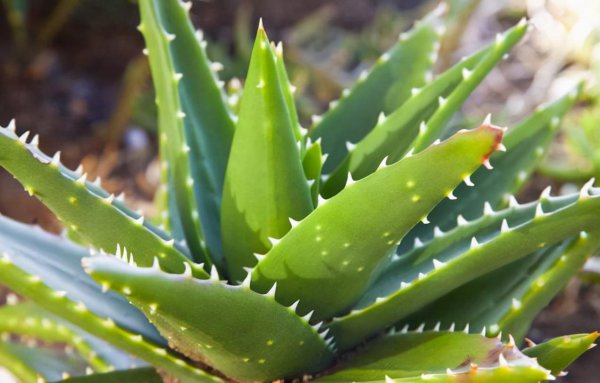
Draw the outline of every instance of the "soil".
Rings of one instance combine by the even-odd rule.
[[[127,64],[139,56],[143,46],[142,38],[135,29],[138,19],[136,5],[120,0],[99,2],[83,1],[49,46],[35,47],[35,35],[56,3],[52,1],[33,0],[31,4],[28,28],[31,43],[20,55],[16,51],[4,18],[0,22],[0,125],[5,126],[12,117],[16,119],[18,132],[30,131],[40,135],[41,149],[50,154],[61,149],[63,162],[74,169],[82,161],[90,173],[101,173],[104,177],[103,186],[113,192],[125,190],[129,202],[136,207],[150,209],[154,183],[146,177],[156,155],[156,146],[151,132],[129,125],[121,142],[114,151],[107,151],[107,137],[106,124],[115,108]],[[398,7],[409,7],[418,2],[353,0],[351,7],[346,0],[308,0],[283,2],[279,0],[245,1],[223,0],[211,2],[195,2],[193,18],[214,41],[229,42],[232,51],[232,24],[240,3],[249,3],[252,15],[262,15],[276,38],[282,37],[286,28],[325,3],[332,5],[337,11],[333,23],[350,30],[358,30],[372,20],[376,6],[385,3]],[[537,318],[529,337],[536,342],[563,334],[596,331],[600,325],[600,287],[584,286],[576,281]],[[0,213],[24,222],[36,223],[53,232],[61,232],[61,225],[42,204],[27,195],[21,185],[0,169]],[[590,352],[574,364],[564,382],[585,383],[599,381],[595,369],[600,360],[600,352]],[[538,194],[548,180],[535,177],[525,193],[525,198]],[[102,169],[107,153],[113,161]],[[128,138],[132,134],[137,137],[134,143]]]

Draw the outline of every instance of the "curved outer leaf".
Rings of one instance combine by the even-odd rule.
[[[419,91],[388,117],[381,116],[375,128],[347,155],[342,163],[328,178],[322,188],[322,194],[328,198],[343,189],[348,173],[351,173],[354,179],[360,179],[374,171],[382,160],[389,164],[395,162],[403,157],[411,145],[415,151],[419,151],[441,136],[449,120],[459,109],[467,98],[502,58],[523,36],[526,30],[526,24],[522,23],[499,37],[493,45],[464,60]]]
[[[53,290],[40,281],[39,277],[27,273],[11,262],[10,254],[4,253],[0,261],[0,281],[17,293],[30,299],[46,310],[72,323],[87,332],[104,340],[114,346],[130,353],[178,379],[183,383],[218,383],[222,381],[206,372],[190,365],[178,357],[170,354],[164,348],[151,343],[138,334],[127,331],[117,326],[113,320],[109,318],[103,319],[88,310],[84,304],[75,302],[65,297],[62,293]]]
[[[184,263],[189,263],[197,277],[209,277],[203,270],[195,265],[175,247],[173,241],[163,237],[143,226],[143,217],[137,220],[125,214],[118,208],[112,205],[114,196],[104,197],[93,193],[87,186],[84,175],[76,181],[63,175],[54,161],[48,161],[46,157],[37,157],[38,149],[32,144],[24,144],[27,134],[18,139],[13,130],[14,125],[7,128],[0,128],[0,164],[21,182],[29,193],[37,197],[57,215],[69,228],[82,236],[96,247],[111,251],[119,245],[126,247],[134,257],[135,262],[141,265],[150,265],[155,256],[159,258],[162,266],[167,270],[174,272],[183,272]]]
[[[74,244],[63,238],[52,235],[36,227],[20,223],[0,216],[0,252],[5,251],[11,254],[11,259],[14,264],[29,274],[39,277],[41,281],[56,291],[63,292],[72,300],[81,302],[94,313],[102,317],[110,317],[120,326],[133,332],[138,333],[158,344],[166,345],[166,342],[148,322],[144,315],[129,304],[126,300],[116,293],[103,293],[101,287],[86,274],[81,267],[81,259],[89,255],[88,250]],[[0,283],[5,282],[1,277]]]
[[[156,93],[156,100],[158,108],[158,118],[160,149],[168,186],[167,193],[173,193],[169,197],[177,207],[177,212],[186,242],[190,249],[193,259],[198,262],[204,262],[208,267],[212,262],[206,250],[200,222],[200,217],[194,191],[194,186],[199,180],[192,179],[190,147],[187,140],[184,122],[186,116],[179,93],[179,85],[182,75],[177,72],[172,57],[169,53],[169,47],[175,37],[161,25],[156,3],[148,1],[139,1],[141,20],[138,28],[145,38],[152,76]],[[170,209],[173,203],[169,203]]]
[[[427,122],[423,129],[421,129],[412,146],[415,152],[423,150],[440,137],[445,128],[446,124],[458,108],[459,105],[462,105],[475,88],[506,54],[519,42],[526,32],[529,26],[524,18],[519,24],[502,34],[497,35],[495,47],[482,58],[479,64],[456,88],[440,106]]]
[[[21,383],[37,383],[44,382],[44,379],[58,379],[64,374],[83,374],[85,370],[85,362],[78,358],[67,355],[63,352],[56,350],[27,347],[22,345],[4,341],[0,343],[0,364],[8,369],[19,379]]]
[[[164,383],[161,377],[153,368],[138,368],[140,369],[135,369],[123,371],[118,371],[112,372],[68,379],[54,382],[55,383]]]
[[[289,84],[280,82],[275,55],[271,48],[266,34],[261,24],[258,30],[240,109],[240,113],[227,170],[222,206],[222,230],[224,250],[230,273],[230,279],[234,281],[243,279],[246,274],[242,267],[252,266],[257,262],[254,253],[263,254],[270,248],[269,238],[281,238],[290,228],[290,218],[299,220],[306,216],[313,208],[307,181],[305,177],[290,115],[282,89]]]
[[[194,181],[194,195],[200,216],[200,222],[211,257],[221,270],[225,267],[222,252],[220,226],[220,205],[226,168],[234,130],[234,119],[225,102],[222,86],[215,73],[220,63],[211,63],[206,54],[200,31],[196,34],[188,16],[189,9],[184,2],[176,0],[155,0],[149,10],[155,13],[156,18],[146,19],[148,23],[156,21],[159,27],[176,37],[167,47],[166,52],[172,61],[174,71],[183,76],[178,89],[181,109],[186,116],[184,120],[185,141],[189,147],[190,174]],[[148,54],[154,54],[151,49]]]
[[[596,346],[595,342],[598,338],[600,334],[597,332],[587,334],[579,334],[564,336],[552,339],[543,343],[524,349],[523,353],[532,358],[536,358],[540,364],[546,368],[551,370],[553,374],[557,375],[561,372],[580,356],[588,350]]]
[[[329,155],[324,165],[324,173],[330,173],[341,163],[347,152],[346,142],[355,143],[359,141],[375,126],[378,116],[381,112],[389,114],[410,97],[411,88],[417,88],[424,85],[436,57],[439,46],[441,22],[439,8],[423,21],[417,22],[412,30],[408,33],[400,35],[399,41],[392,48],[382,55],[368,73],[364,74],[347,93],[343,93],[341,99],[333,103],[331,108],[316,122],[309,132],[309,137],[315,141],[321,137],[323,151]]]
[[[455,194],[457,200],[444,200],[430,214],[430,220],[443,230],[448,230],[456,225],[456,217],[460,214],[467,219],[474,219],[479,216],[486,202],[493,207],[498,207],[504,202],[507,195],[517,191],[533,171],[558,129],[560,120],[573,105],[577,98],[581,87],[546,107],[541,107],[531,116],[507,132],[503,143],[508,150],[504,152],[496,152],[490,159],[495,171],[491,173],[481,169],[475,172],[471,178],[472,185],[463,184],[457,187]],[[399,246],[398,254],[406,253],[417,236],[421,241],[430,239],[433,235],[431,226],[423,225],[417,225],[407,236],[405,241]]]
[[[473,172],[500,143],[502,132],[498,127],[482,126],[474,130],[461,132],[440,145],[435,146],[420,154],[384,168],[350,186],[318,208],[281,239],[258,265],[253,274],[253,287],[261,291],[267,291],[274,282],[278,282],[277,295],[278,301],[288,304],[300,298],[300,312],[315,310],[316,319],[326,318],[347,308],[363,293],[376,267],[414,224],[420,220],[466,176]]]
[[[354,178],[359,179],[364,177],[376,170],[383,159],[389,164],[397,161],[387,161],[386,157],[398,152],[405,152],[418,134],[418,127],[421,122],[427,120],[439,105],[439,98],[448,96],[463,79],[464,70],[472,70],[487,53],[491,48],[487,47],[482,50],[463,60],[428,84],[421,89],[415,89],[415,94],[389,115],[379,120],[374,128],[348,153],[343,162],[328,179],[340,178],[343,183],[346,179],[346,173],[351,173]]]
[[[25,302],[13,306],[9,305],[0,307],[0,333],[4,334],[9,333],[15,335],[28,337],[48,343],[61,343],[73,347],[86,362],[96,371],[107,371],[112,367],[108,363],[100,358],[89,344],[73,330],[59,319],[52,316],[30,302]]]
[[[582,230],[594,230],[600,226],[600,220],[597,213],[600,208],[600,195],[598,189],[591,189],[588,184],[582,191],[578,200],[574,203],[550,213],[545,213],[542,206],[536,209],[535,217],[527,223],[502,230],[500,234],[480,244],[477,240],[473,241],[470,249],[437,268],[431,267],[430,271],[406,285],[402,284],[396,292],[363,309],[355,311],[344,317],[336,319],[330,326],[338,345],[343,349],[351,347],[370,335],[417,311],[429,303],[442,296],[448,291],[532,253],[536,250],[561,241],[578,233]],[[511,252],[505,252],[510,246]]]
[[[338,371],[320,378],[317,382],[399,382],[471,382],[475,383],[492,382],[504,383],[509,382],[536,382],[553,378],[548,371],[539,365],[536,361],[525,356],[512,344],[502,344],[499,339],[453,332],[408,332],[410,333],[390,335],[375,341],[359,352],[356,357],[341,365]]]
[[[598,231],[589,234],[582,232],[577,240],[572,243],[562,252],[560,247],[553,256],[561,255],[547,269],[541,268],[536,275],[535,284],[522,283],[515,289],[513,297],[508,297],[497,306],[493,314],[484,316],[483,320],[493,324],[492,319],[497,319],[498,329],[512,334],[519,340],[524,337],[535,317],[567,284],[572,277],[582,268],[586,260],[594,254],[600,247],[600,236]],[[502,312],[500,307],[505,308]]]
[[[134,305],[140,308],[170,341],[172,346],[194,360],[201,360],[232,378],[245,381],[268,381],[320,371],[331,363],[333,355],[322,336],[292,309],[278,304],[272,296],[258,294],[250,290],[247,285],[233,286],[216,281],[201,281],[185,276],[170,275],[153,268],[142,269],[131,267],[110,257],[94,257],[86,259],[85,266],[89,273],[99,282],[108,284],[117,291],[129,290],[128,297]],[[180,300],[182,296],[186,296],[186,304],[182,305]]]
[[[566,284],[569,280],[582,266],[586,259],[600,247],[597,234],[592,233],[588,239],[588,234],[582,233],[577,240],[571,238],[556,246],[551,246],[476,279],[458,288],[407,319],[403,323],[424,324],[431,327],[437,322],[446,327],[452,323],[461,328],[469,323],[471,329],[477,331],[482,328],[490,335],[495,335],[501,332],[512,335],[519,340],[524,336],[535,316]]]

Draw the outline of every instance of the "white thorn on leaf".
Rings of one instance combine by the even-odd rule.
[[[546,200],[550,198],[551,196],[551,186],[549,185],[544,189],[540,195],[540,199],[544,199]]]
[[[492,170],[493,168],[493,167],[490,162],[488,157],[488,159],[483,160],[483,164],[488,170]]]
[[[474,249],[480,246],[476,238],[477,237],[472,237],[470,245],[470,249]]]
[[[419,237],[415,237],[414,242],[414,248],[418,248],[423,246],[424,245],[422,241],[421,241]]]
[[[457,222],[458,226],[460,226],[468,224],[468,222],[460,213],[457,217]]]
[[[498,359],[499,366],[503,367],[507,367],[508,365],[508,363],[506,359],[503,354],[504,353],[500,353]]]
[[[192,278],[192,272],[191,267],[189,263],[185,262],[184,265],[184,270],[182,274],[181,275],[186,278]]]
[[[434,270],[435,268],[436,270],[441,268],[446,265],[445,264],[445,263],[440,261],[436,259],[433,259]]]
[[[541,202],[536,205],[535,216],[537,218],[541,217],[545,215],[545,211],[544,213],[543,208]]]
[[[483,125],[490,125],[492,124],[491,119],[491,114],[487,114],[482,124]]]
[[[475,185],[474,184],[471,180],[470,177],[470,175],[466,175],[463,179],[463,181],[466,185],[471,187]]]
[[[506,219],[503,219],[502,222],[500,232],[503,233],[504,233],[510,230],[510,228]]]
[[[60,164],[61,151],[57,151],[52,158],[51,162],[49,163],[53,166],[58,167]]]
[[[271,288],[265,295],[269,297],[275,298],[276,290],[277,286],[277,282],[275,282]]]
[[[353,143],[349,141],[346,141],[345,144],[346,148],[348,152],[352,152],[355,149],[357,144]]]
[[[582,199],[587,198],[591,195],[589,193],[595,181],[595,178],[591,178],[589,181],[584,184],[580,191],[580,198]]]
[[[487,201],[485,202],[484,203],[483,214],[486,215],[491,215],[495,214],[495,212],[491,206],[491,204]]]
[[[28,136],[31,134],[29,133],[31,132],[27,131],[22,134],[22,135],[18,137],[18,141],[24,144],[28,143],[27,142]]]

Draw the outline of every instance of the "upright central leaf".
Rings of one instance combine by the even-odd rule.
[[[281,238],[290,228],[290,219],[299,220],[306,216],[313,208],[308,184],[304,174],[295,136],[289,109],[282,89],[289,85],[282,82],[277,70],[277,58],[261,25],[255,43],[240,108],[239,119],[232,145],[225,181],[221,215],[223,246],[232,281],[243,279],[245,273],[242,267],[253,266],[256,262],[254,253],[264,254],[271,246],[268,238]]]

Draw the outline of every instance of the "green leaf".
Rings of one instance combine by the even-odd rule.
[[[10,371],[19,379],[21,383],[40,383],[39,378],[55,380],[60,378],[64,373],[69,374],[84,374],[86,365],[84,361],[74,356],[70,356],[59,350],[47,349],[28,347],[18,344],[4,341],[0,343],[0,365],[6,368]]]
[[[90,345],[63,321],[42,310],[30,302],[25,302],[13,306],[9,305],[0,307],[0,333],[17,335],[35,339],[47,343],[58,343],[69,346],[76,350],[81,357],[96,371],[107,371],[112,367],[107,362],[98,357],[96,353]]]
[[[0,260],[0,281],[17,293],[30,299],[46,310],[66,320],[93,335],[104,340],[112,345],[129,353],[164,371],[174,377],[180,379],[182,383],[218,383],[222,380],[198,368],[189,364],[175,355],[170,354],[166,349],[151,342],[139,334],[127,331],[120,327],[110,318],[102,318],[88,310],[83,303],[70,300],[62,292],[54,290],[42,283],[39,277],[27,273],[13,263],[11,259],[11,254],[5,252]]]
[[[158,344],[166,344],[166,342],[148,322],[143,314],[133,307],[123,298],[119,295],[114,293],[103,293],[101,287],[86,274],[81,267],[81,259],[89,255],[89,250],[74,244],[63,238],[48,233],[37,227],[20,223],[0,216],[0,252],[10,253],[12,262],[29,274],[37,276],[47,285],[56,291],[64,292],[70,299],[82,302],[93,312],[99,316],[112,318],[120,326],[140,334]]]
[[[485,77],[511,48],[521,39],[526,29],[525,25],[520,25],[506,32],[505,36],[498,40],[493,44],[459,63],[423,88],[419,90],[399,108],[389,116],[381,115],[375,128],[348,153],[338,168],[326,176],[328,177],[322,188],[322,194],[328,198],[341,190],[345,184],[349,172],[354,179],[361,179],[374,171],[381,162],[392,163],[402,158],[411,146],[417,152],[433,141],[427,138],[427,144],[419,143],[425,136],[438,138],[443,132],[449,120],[459,109],[468,97]]]
[[[141,17],[141,22],[138,28],[143,35],[146,43],[158,108],[158,116],[159,136],[161,157],[164,163],[161,170],[166,173],[167,187],[167,195],[176,206],[181,225],[186,242],[195,261],[205,263],[208,268],[212,262],[206,250],[200,220],[200,215],[195,197],[195,185],[200,180],[194,180],[191,167],[191,148],[186,136],[184,102],[180,97],[180,82],[183,75],[177,72],[169,47],[176,36],[167,31],[162,24],[155,2],[139,1]],[[181,7],[180,3],[170,6]],[[192,105],[186,104],[188,108]]]
[[[308,134],[314,142],[321,137],[323,151],[329,155],[324,165],[324,173],[330,173],[341,163],[347,152],[346,142],[355,143],[359,141],[375,126],[378,116],[382,112],[388,115],[409,98],[411,89],[420,87],[425,84],[434,61],[431,56],[436,55],[440,38],[438,29],[441,23],[439,11],[436,11],[426,19],[417,23],[411,31],[400,36],[398,43],[380,57],[368,73],[364,73],[350,90],[343,93],[341,99],[333,103],[330,108],[321,118],[317,120]]]
[[[7,128],[0,128],[0,164],[21,182],[29,193],[37,197],[47,206],[72,230],[78,233],[96,247],[111,252],[119,245],[128,249],[137,264],[144,265],[151,265],[154,257],[158,257],[164,269],[174,272],[183,272],[185,263],[190,264],[196,276],[207,278],[208,276],[203,270],[190,262],[169,237],[157,230],[151,230],[145,225],[143,216],[134,219],[133,216],[124,213],[123,209],[114,205],[115,197],[106,193],[97,192],[99,188],[86,181],[84,175],[68,174],[58,162],[40,153],[34,142],[26,144],[27,132],[19,138],[14,132],[14,125],[10,124]]]
[[[223,245],[232,281],[242,280],[246,274],[242,267],[252,266],[257,262],[254,253],[264,254],[270,247],[269,238],[281,238],[290,228],[290,219],[301,220],[313,209],[309,188],[302,166],[300,153],[294,133],[294,127],[282,88],[288,88],[288,83],[281,83],[277,68],[276,55],[272,50],[262,24],[258,30],[240,108],[240,113],[227,170],[222,206],[222,223]]]
[[[529,26],[524,18],[519,24],[506,32],[502,34],[497,34],[495,47],[485,55],[474,70],[468,74],[465,73],[464,79],[444,101],[440,100],[440,106],[427,122],[425,126],[419,129],[419,133],[412,146],[415,152],[423,150],[440,137],[444,130],[448,121],[469,96],[477,86],[497,64],[522,38],[525,34]]]
[[[600,334],[597,332],[587,334],[583,334],[569,335],[555,338],[540,344],[524,349],[523,353],[532,358],[536,358],[540,364],[546,368],[551,370],[554,375],[558,375],[574,361],[588,350],[596,346],[595,342]]]
[[[172,61],[174,71],[183,76],[178,88],[181,109],[185,115],[184,121],[185,141],[189,147],[190,174],[194,181],[194,195],[200,216],[200,222],[208,250],[215,263],[223,270],[224,266],[221,244],[220,219],[220,205],[227,162],[233,137],[234,127],[233,117],[227,106],[221,84],[216,73],[220,63],[211,63],[207,57],[201,32],[195,32],[188,16],[188,11],[185,4],[178,0],[153,1],[153,7],[147,8],[156,14],[155,18],[147,19],[148,23],[156,21],[159,27],[176,37],[166,47],[166,52]],[[149,55],[153,56],[153,51],[149,49]]]
[[[524,336],[534,318],[580,269],[587,258],[593,254],[600,246],[596,235],[582,233],[578,239],[570,238],[562,243],[536,252],[463,285],[402,322],[403,323],[419,324],[424,323],[427,329],[437,323],[444,328],[452,323],[461,328],[469,323],[471,331],[487,331],[488,335],[495,335],[501,332],[512,335],[519,340]]]
[[[539,365],[536,361],[525,356],[512,344],[502,344],[499,339],[453,332],[409,332],[409,333],[389,335],[373,342],[348,361],[342,364],[336,372],[317,379],[317,382],[397,382],[438,382],[442,383],[461,382],[486,383],[497,382],[537,382],[552,378],[548,371]]]
[[[336,343],[343,349],[350,347],[370,335],[404,318],[444,295],[449,291],[485,274],[526,256],[537,250],[561,241],[577,234],[582,230],[594,230],[600,226],[597,211],[600,207],[600,195],[598,189],[593,189],[589,183],[579,194],[555,198],[560,201],[570,201],[570,204],[552,211],[544,210],[544,204],[536,204],[534,215],[526,222],[512,226],[503,222],[494,236],[471,239],[469,248],[461,245],[440,263],[432,262],[422,263],[416,271],[420,274],[413,280],[397,280],[396,291],[377,300],[374,304],[357,309],[346,316],[335,320],[330,326],[336,339]],[[497,212],[491,214],[505,214],[505,212]],[[509,246],[511,251],[505,252]]]
[[[313,206],[317,207],[318,203],[321,171],[323,162],[323,157],[321,149],[320,141],[312,143],[309,139],[303,158],[303,166],[305,175],[309,183],[312,182],[310,189]]]
[[[430,219],[441,229],[448,230],[456,225],[456,217],[460,214],[467,219],[474,219],[480,216],[486,202],[495,208],[506,202],[506,197],[520,188],[534,170],[555,135],[562,117],[573,105],[580,91],[580,88],[547,106],[538,108],[536,112],[516,126],[508,131],[503,142],[508,151],[497,152],[491,156],[490,161],[494,168],[495,172],[488,172],[483,169],[476,171],[470,179],[472,183],[460,185],[454,194],[458,198],[454,200],[444,200],[431,212]],[[401,254],[407,251],[416,237],[422,241],[430,239],[433,235],[431,225],[417,225],[408,235],[397,252]]]
[[[326,201],[281,239],[258,265],[253,273],[253,287],[262,292],[266,291],[277,281],[277,300],[288,305],[299,299],[301,312],[315,311],[315,318],[322,319],[345,310],[364,292],[377,266],[416,222],[425,219],[429,211],[442,199],[448,195],[463,178],[473,172],[498,145],[503,133],[499,128],[484,126],[478,129],[459,133],[443,143],[432,147],[421,154],[410,157],[384,168],[344,189],[341,193]]]
[[[94,257],[86,259],[86,269],[99,282],[108,284],[117,291],[128,290],[127,296],[135,306],[139,307],[170,341],[173,347],[194,360],[200,360],[212,366],[228,376],[241,381],[270,381],[320,371],[331,363],[333,354],[322,335],[304,319],[295,314],[294,308],[288,308],[277,303],[271,295],[261,295],[250,290],[247,283],[239,286],[227,285],[217,280],[203,281],[191,278],[187,275],[171,275],[154,268],[135,268],[109,257]],[[186,296],[186,303],[182,305],[180,299]]]
[[[130,370],[110,372],[110,373],[95,374],[88,376],[74,378],[53,382],[56,383],[164,383],[161,377],[153,368],[139,368]]]

